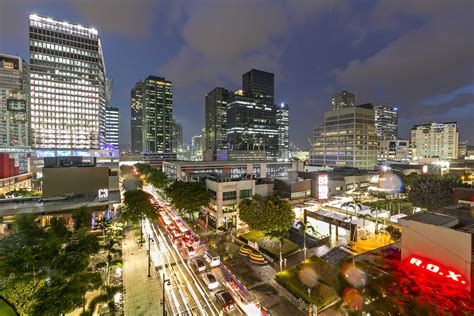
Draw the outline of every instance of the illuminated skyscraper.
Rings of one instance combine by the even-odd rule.
[[[142,81],[136,83],[134,88],[132,88],[131,93],[131,149],[132,153],[142,153],[142,129],[143,125],[142,120],[142,107],[143,85]]]
[[[208,161],[217,160],[217,151],[227,149],[227,106],[229,95],[229,91],[220,87],[216,87],[207,94],[205,98],[205,139],[204,160]]]
[[[242,75],[242,88],[245,96],[260,99],[268,105],[274,105],[274,74],[272,73],[254,69],[253,69]]]
[[[29,146],[29,114],[30,110],[29,93],[29,67],[20,57],[0,54],[0,146],[15,147],[25,147]]]
[[[106,143],[114,146],[119,149],[119,109],[117,108],[111,107],[107,107],[106,110]]]
[[[332,110],[325,113],[324,125],[319,127],[314,127],[314,147],[310,159],[310,164],[335,167],[352,167],[372,170],[376,164],[377,152],[377,144],[375,135],[374,114],[373,106],[370,103],[356,106],[340,108],[336,110]]]
[[[154,76],[149,76],[144,81],[142,101],[142,151],[146,154],[169,154],[173,153],[172,143],[173,131],[173,89],[172,82],[168,81],[163,78]]]
[[[105,69],[103,54],[100,40],[96,29],[83,26],[56,19],[30,14],[29,19],[29,45],[31,76],[31,144],[33,148],[40,149],[62,150],[77,149],[96,149],[105,143],[105,114],[106,110]]]
[[[278,129],[279,135],[278,147],[279,151],[279,155],[278,159],[284,161],[289,161],[289,108],[288,104],[283,103],[276,108],[276,121]]]
[[[380,140],[396,140],[398,137],[398,108],[394,107],[393,108],[380,105],[376,105],[378,106],[374,106],[375,116],[375,124],[377,139]]]

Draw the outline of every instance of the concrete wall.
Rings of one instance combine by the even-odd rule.
[[[464,275],[470,281],[471,287],[473,282],[473,275],[471,274],[472,266],[472,251],[473,247],[471,234],[445,227],[432,225],[410,220],[406,220],[400,219],[399,221],[402,226],[402,239],[401,244],[402,248],[402,260],[412,255],[416,255],[431,259],[440,263],[447,267],[453,267]]]
[[[97,195],[99,189],[109,189],[109,167],[66,167],[64,168],[43,168],[43,197],[49,197],[60,196],[66,194],[74,194]]]

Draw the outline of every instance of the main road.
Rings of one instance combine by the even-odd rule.
[[[160,277],[161,281],[165,280],[164,285],[166,308],[171,315],[222,315],[222,308],[218,303],[215,296],[215,290],[209,290],[202,280],[189,265],[189,259],[184,251],[173,242],[167,230],[159,224],[144,220],[145,230],[152,240],[150,244],[150,254],[155,271]],[[208,270],[216,277],[220,284],[219,290],[228,290],[236,302],[238,307],[226,315],[262,315],[266,314],[258,305],[249,292],[238,282],[227,268],[222,263],[220,266]],[[147,185],[144,189],[152,195],[156,201],[162,205],[166,204],[157,194],[153,187]],[[195,249],[198,256],[203,255],[207,249],[205,245],[198,240],[197,236],[194,236],[197,242]],[[185,223],[168,207],[164,205],[166,214],[185,227]]]

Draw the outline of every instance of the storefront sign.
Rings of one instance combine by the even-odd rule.
[[[409,265],[421,271],[426,271],[432,273],[440,278],[452,283],[465,285],[467,284],[467,280],[462,274],[458,272],[453,268],[445,267],[441,264],[432,260],[417,256],[411,256],[405,260]]]
[[[98,192],[98,197],[101,198],[107,198],[108,196],[108,189],[99,189]]]

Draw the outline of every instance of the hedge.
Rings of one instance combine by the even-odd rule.
[[[299,270],[306,265],[310,265],[319,277],[319,281],[331,287],[336,285],[338,281],[338,270],[335,266],[320,258],[316,256],[311,256],[304,261],[297,265],[297,269]]]
[[[307,288],[300,280],[298,274],[298,270],[293,267],[290,267],[276,274],[275,280],[286,289],[295,296],[302,299],[307,303],[311,303],[316,305],[320,309],[330,304],[338,299],[339,297],[336,292],[336,291],[326,285],[319,283],[311,289],[311,297],[309,297]]]

